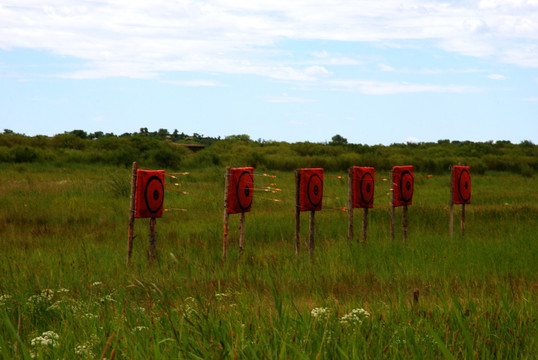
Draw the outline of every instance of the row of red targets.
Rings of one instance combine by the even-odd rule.
[[[164,170],[139,170],[137,172],[135,200],[135,218],[162,217],[164,197]],[[230,175],[227,202],[227,210],[229,214],[249,212],[252,204],[254,189],[254,168],[250,167],[230,168]],[[324,174],[324,169],[320,168],[298,169],[297,174],[298,203],[300,211],[318,211],[322,209]],[[374,208],[375,171],[374,167],[362,167],[356,166],[351,168],[352,188],[352,207],[357,208]],[[392,187],[393,193],[392,206],[412,205],[414,186],[414,166],[408,165],[406,166],[394,166],[392,172]],[[454,204],[470,204],[471,190],[470,167],[454,165],[452,169],[452,200]]]

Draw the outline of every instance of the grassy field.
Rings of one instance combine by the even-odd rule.
[[[164,207],[172,209],[157,221],[158,261],[148,262],[148,219],[136,220],[132,265],[125,265],[129,203],[130,169],[73,164],[66,167],[35,164],[2,165],[0,189],[0,350],[1,358],[83,359],[234,358],[412,358],[437,359],[535,358],[538,351],[537,315],[538,275],[538,193],[535,179],[514,174],[490,172],[472,177],[472,204],[466,207],[466,235],[458,235],[460,207],[456,207],[454,238],[448,236],[449,175],[416,174],[414,200],[409,209],[408,246],[402,244],[401,209],[397,209],[396,242],[390,241],[389,182],[376,181],[375,209],[371,209],[367,244],[358,241],[362,211],[355,210],[356,240],[347,241],[347,213],[340,209],[347,204],[347,174],[326,174],[324,210],[316,214],[316,250],[312,258],[307,254],[308,216],[302,213],[302,254],[295,256],[294,172],[275,172],[276,179],[255,174],[256,184],[276,183],[280,193],[256,192],[251,213],[246,214],[246,243],[244,253],[238,254],[239,215],[230,216],[230,245],[226,262],[222,258],[222,215],[224,184],[224,166],[196,170],[178,179],[183,194],[166,191]],[[377,181],[390,176],[379,171]]]

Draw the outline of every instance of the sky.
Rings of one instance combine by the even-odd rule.
[[[87,0],[0,0],[0,131],[7,129],[28,135],[53,135],[76,129],[116,133],[135,132],[144,127],[152,131],[163,129],[213,137],[246,134],[255,140],[326,142],[338,133],[351,143],[382,144],[437,141],[442,139],[480,141],[501,140],[538,142],[538,0],[483,0],[479,1],[393,0]]]

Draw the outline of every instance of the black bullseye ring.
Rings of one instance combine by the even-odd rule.
[[[253,178],[251,174],[247,171],[243,171],[239,177],[237,182],[236,189],[237,202],[240,208],[245,211],[251,207],[252,201],[252,194]]]
[[[458,191],[460,196],[462,200],[466,202],[469,201],[471,193],[470,192],[470,174],[468,170],[466,169],[462,169],[459,175],[458,182]]]
[[[413,177],[411,173],[407,170],[403,170],[400,181],[400,193],[402,201],[406,202],[410,202],[412,200],[413,192]]]
[[[371,204],[373,199],[373,182],[374,180],[371,173],[370,172],[366,172],[362,177],[360,181],[360,193],[362,201],[366,204]]]
[[[307,189],[307,194],[308,200],[312,206],[316,207],[321,204],[322,196],[322,180],[318,174],[313,174],[308,178]]]
[[[156,176],[151,176],[147,181],[144,193],[144,197],[145,203],[147,208],[150,213],[157,213],[162,208],[164,197],[164,186],[161,179]]]

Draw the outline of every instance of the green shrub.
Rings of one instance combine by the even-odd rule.
[[[20,163],[23,162],[33,162],[37,160],[38,158],[38,154],[36,150],[32,147],[24,146],[16,146],[10,149],[11,157],[14,162]]]

